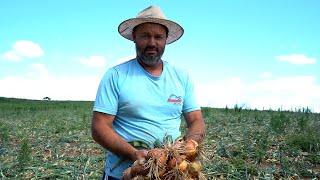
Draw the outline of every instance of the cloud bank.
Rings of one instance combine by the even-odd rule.
[[[96,68],[104,68],[106,66],[107,62],[106,58],[104,56],[100,56],[94,55],[95,56],[85,57],[80,58],[80,63],[86,66]]]
[[[320,85],[316,83],[316,78],[312,76],[295,76],[291,77],[281,77],[264,79],[254,82],[248,83],[238,78],[231,78],[206,84],[196,83],[196,89],[199,103],[203,106],[218,107],[234,107],[235,104],[244,105],[249,108],[265,109],[276,109],[280,108],[288,110],[294,110],[297,108],[308,107],[317,112],[320,112]]]
[[[276,109],[280,108],[288,110],[295,110],[295,108],[309,107],[316,112],[320,112],[320,87],[315,76],[298,76],[276,77],[270,72],[264,72],[259,75],[260,79],[254,82],[247,82],[239,77],[228,78],[217,81],[212,81],[206,84],[198,82],[195,84],[197,97],[201,106],[220,107],[222,108],[227,106],[232,108],[236,104],[241,105],[253,109]],[[6,76],[0,79],[0,96],[33,99],[41,99],[47,96],[55,100],[86,100],[93,101],[95,97],[102,73],[96,76],[83,75],[79,76],[66,76],[64,77],[56,75],[50,73],[45,64],[35,63],[26,67],[29,71],[18,76]],[[88,56],[90,57],[80,59],[80,63],[89,67],[102,67],[109,66],[106,62],[106,58],[102,56]],[[117,64],[133,58],[135,56],[129,56],[124,58],[120,58],[113,64]]]
[[[278,56],[275,58],[279,61],[282,61],[287,62],[291,64],[301,65],[304,64],[315,64],[316,62],[316,58],[308,57],[306,55],[300,54],[293,54],[289,55],[284,55]]]
[[[41,99],[47,96],[54,100],[89,100],[91,101],[95,99],[95,94],[100,80],[99,77],[84,75],[86,76],[81,76],[71,77],[73,76],[62,77],[50,74],[48,70],[44,64],[31,64],[28,68],[29,70],[26,74],[18,76],[7,76],[1,79],[0,80],[0,87],[6,87],[4,88],[0,88],[0,96],[31,99]]]
[[[40,45],[34,42],[26,40],[20,40],[18,41],[17,41],[13,44],[12,49],[4,53],[2,56],[5,60],[12,61],[20,61],[26,58],[35,58],[40,57],[44,55],[44,52]]]

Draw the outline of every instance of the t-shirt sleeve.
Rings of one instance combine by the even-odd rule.
[[[185,113],[192,112],[190,111],[200,110],[200,107],[197,102],[195,93],[194,89],[194,85],[193,82],[187,74],[185,88],[185,96],[183,102],[182,112]]]
[[[103,77],[100,83],[97,91],[96,98],[94,103],[93,110],[94,111],[100,112],[112,115],[116,115],[118,107],[119,90],[118,85],[118,72],[113,68],[109,70],[108,70],[104,76]]]

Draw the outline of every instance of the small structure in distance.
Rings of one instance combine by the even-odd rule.
[[[44,97],[43,100],[51,101],[51,98],[49,97]]]

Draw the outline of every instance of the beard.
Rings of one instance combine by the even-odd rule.
[[[154,66],[158,65],[158,64],[161,60],[162,55],[163,55],[165,47],[160,49],[155,47],[145,47],[144,49],[140,48],[136,45],[136,47],[137,59],[144,64],[148,66]],[[152,55],[148,55],[147,56],[146,51],[150,49],[158,51],[157,52],[156,54]]]

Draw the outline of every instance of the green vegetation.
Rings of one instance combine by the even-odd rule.
[[[299,110],[295,112],[281,111],[267,111],[249,110],[237,105],[232,110],[227,107],[222,109],[210,108],[202,108],[207,127],[206,137],[204,147],[208,160],[204,166],[208,179],[220,178],[231,179],[276,179],[283,178],[320,179],[320,114],[312,113],[308,108]],[[100,179],[104,166],[104,150],[92,140],[90,130],[92,102],[56,101],[40,101],[0,98],[0,179]],[[184,122],[182,128],[186,127]]]
[[[23,169],[23,167],[27,166],[31,161],[31,148],[29,144],[27,139],[23,139],[21,143],[21,147],[18,155],[18,159],[19,167]]]
[[[0,98],[0,179],[29,179],[33,178],[38,179],[100,179],[104,165],[104,150],[91,139],[91,116],[92,102],[78,102],[66,101],[62,102],[56,101],[37,101],[14,99]]]
[[[223,108],[225,109],[203,108],[203,112],[207,127],[207,133],[205,144],[206,151],[210,160],[205,167],[209,178],[246,179],[264,179],[293,178],[300,179],[309,178],[320,179],[320,166],[319,162],[320,156],[320,114],[313,113],[307,108],[296,112],[282,111],[261,111],[244,109],[234,105],[234,109]]]

